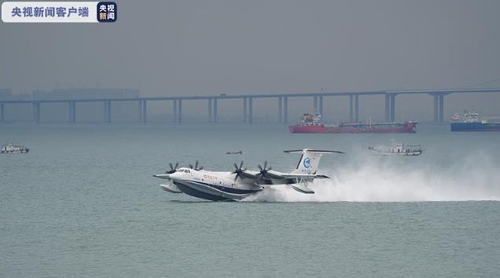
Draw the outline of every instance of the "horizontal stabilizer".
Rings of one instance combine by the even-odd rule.
[[[305,151],[311,152],[314,153],[319,153],[323,154],[332,153],[337,153],[344,154],[344,152],[340,151],[331,150],[327,150],[311,149],[298,149],[294,150],[286,150],[283,152],[288,153],[301,153]]]
[[[311,189],[303,185],[299,184],[293,184],[291,185],[293,189],[301,193],[308,194],[314,194],[315,192]]]

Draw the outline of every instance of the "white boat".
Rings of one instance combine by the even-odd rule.
[[[8,144],[2,145],[0,149],[0,153],[28,153],[30,149],[22,145],[15,145],[10,143]]]
[[[420,145],[405,145],[404,143],[400,143],[396,142],[393,141],[389,147],[385,146],[379,147],[369,146],[368,149],[378,155],[391,156],[416,156],[421,155],[423,151]]]

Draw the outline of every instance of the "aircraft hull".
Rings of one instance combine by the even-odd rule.
[[[160,184],[160,187],[164,190],[171,193],[182,193],[175,184]]]
[[[235,201],[243,199],[262,190],[262,189],[251,190],[220,187],[216,188],[215,187],[205,183],[190,181],[174,181],[175,184],[179,190],[186,194],[197,198],[215,201]]]

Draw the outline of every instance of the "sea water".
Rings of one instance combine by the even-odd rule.
[[[498,277],[500,273],[500,201],[500,133],[451,133],[448,125],[419,125],[417,134],[290,134],[284,125],[6,125],[0,126],[0,141],[27,145],[29,154],[0,154],[0,277]],[[282,150],[312,148],[339,150],[346,154],[323,155],[318,172],[332,178],[313,182],[314,195],[301,194],[285,186],[274,186],[241,202],[211,202],[185,195],[167,193],[158,186],[162,181],[151,176],[169,170],[169,163],[185,166],[198,162],[207,170],[232,171],[236,162],[244,161],[244,168],[255,170],[266,161],[274,170],[286,172],[295,169],[299,154],[285,154]],[[389,145],[391,140],[420,145],[425,151],[418,157],[385,157],[372,155],[366,148],[371,145]],[[242,150],[244,154],[236,155],[225,152]]]

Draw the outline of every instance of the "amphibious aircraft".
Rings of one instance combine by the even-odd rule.
[[[289,173],[285,173],[273,170],[267,167],[267,160],[263,166],[258,165],[259,171],[248,170],[243,168],[243,161],[238,165],[234,163],[235,170],[231,172],[222,172],[208,171],[198,166],[198,161],[194,166],[177,168],[178,163],[174,166],[170,163],[170,170],[162,174],[152,175],[157,178],[167,179],[170,183],[159,185],[165,190],[172,193],[184,193],[198,198],[216,201],[236,201],[241,200],[249,196],[260,192],[271,185],[277,185],[289,186],[299,192],[306,194],[314,194],[314,191],[307,186],[316,178],[322,179],[329,178],[328,176],[316,174],[320,159],[323,154],[336,153],[344,153],[340,151],[309,149],[301,150],[286,150],[285,153],[300,153],[302,154],[295,170]]]

